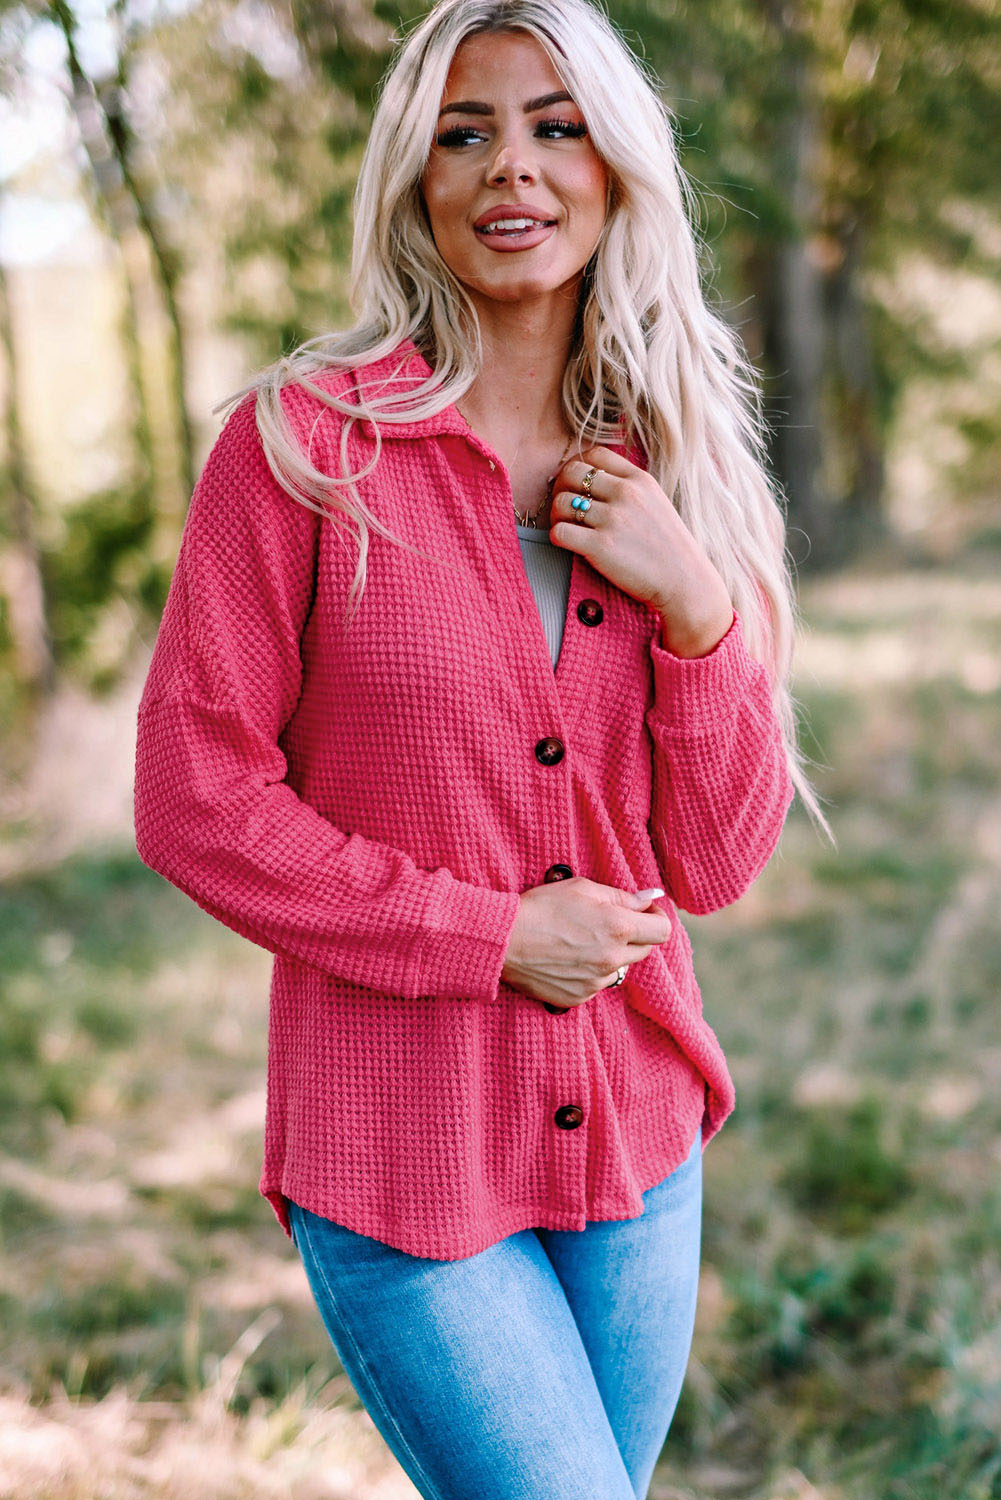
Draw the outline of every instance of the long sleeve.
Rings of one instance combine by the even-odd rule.
[[[739,899],[761,872],[777,844],[793,792],[766,669],[747,654],[740,617],[735,613],[731,628],[713,650],[702,658],[682,659],[663,648],[658,627],[650,641],[654,678],[654,700],[645,717],[654,743],[652,798],[649,830],[668,893],[680,908],[698,915],[717,910]]]
[[[461,882],[447,869],[421,870],[404,851],[333,826],[287,784],[288,765],[279,740],[299,700],[302,685],[301,634],[313,603],[320,518],[290,498],[270,473],[258,435],[251,396],[234,412],[212,450],[195,490],[139,713],[135,798],[136,841],[141,858],[226,925],[276,954],[398,997],[496,998],[508,940],[518,908],[518,894]],[[349,702],[330,711],[351,714]]]

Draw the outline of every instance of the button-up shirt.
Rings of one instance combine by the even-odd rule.
[[[286,1199],[415,1255],[458,1259],[528,1226],[567,1229],[642,1213],[642,1195],[717,1131],[735,1103],[733,1085],[718,1039],[704,1016],[680,909],[703,914],[735,901],[764,866],[776,843],[792,793],[767,671],[746,652],[740,616],[709,655],[687,661],[665,649],[658,616],[574,554],[562,643],[554,669],[518,546],[509,474],[452,405],[430,418],[381,426],[382,454],[356,488],[373,518],[407,546],[370,529],[366,583],[355,617],[347,613],[357,554],[354,535],[291,498],[270,472],[248,397],[236,408],[211,451],[195,489],[140,709],[136,785],[136,839],[141,857],[218,919],[273,952],[262,1190],[288,1233]],[[672,933],[616,985],[559,1014],[500,977],[523,890],[574,875],[629,891],[661,885]],[[321,471],[340,474],[343,418],[297,384],[281,394],[295,436]],[[383,361],[314,377],[344,399],[430,373],[410,341]],[[373,426],[360,420],[347,433],[347,459],[356,471],[375,454]]]

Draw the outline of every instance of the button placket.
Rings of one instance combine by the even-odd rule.
[[[559,711],[559,717],[569,734],[578,721],[587,698],[586,685],[581,676],[579,662],[575,656],[581,636],[578,623],[589,623],[595,609],[599,618],[603,613],[602,606],[593,597],[579,602],[588,606],[581,615],[578,597],[587,582],[583,574],[584,560],[577,554],[572,554],[566,612],[561,646],[555,667],[552,663],[545,631],[526,571],[514,519],[514,505],[510,477],[497,455],[470,431],[463,434],[467,443],[487,464],[491,477],[491,487],[503,479],[508,520],[501,528],[506,539],[497,557],[505,561],[521,601],[521,608],[510,610],[510,618],[526,623],[534,641],[526,640],[523,631],[513,637],[519,649],[531,652],[544,662]]]
[[[531,621],[549,670],[548,676],[559,721],[567,724],[580,713],[585,695],[579,691],[569,695],[565,688],[576,681],[568,675],[575,642],[574,616],[583,625],[598,624],[603,616],[602,605],[593,598],[584,599],[575,605],[574,594],[581,587],[580,560],[575,553],[572,560],[562,644],[555,668],[552,664],[544,628],[523,561],[517,532],[513,523],[513,496],[508,475],[507,487],[513,524],[503,529],[509,534],[508,555],[514,580],[522,596],[521,617]],[[535,741],[534,754],[539,766],[552,767],[558,765],[565,758],[566,746],[561,736],[550,734]],[[466,439],[470,446],[485,459],[491,474],[505,473],[499,462],[473,434],[467,434]],[[544,878],[546,882],[573,877],[571,865],[561,863],[550,866]],[[550,1014],[567,1015],[577,1008],[541,1002]],[[520,635],[516,641],[521,648],[525,644]]]
[[[552,883],[573,878],[573,869],[569,864],[558,862],[548,867],[543,877],[543,883]],[[555,1015],[569,1015],[576,1007],[571,1006],[563,1006],[555,1003],[541,1002],[546,1011]]]
[[[548,1084],[545,1097],[543,1127],[549,1131],[551,1142],[552,1180],[562,1208],[580,1217],[582,1224],[586,1213],[592,1086],[590,1074],[591,1025],[586,1005],[569,1008],[578,1018],[576,1022],[546,1021],[544,1031],[549,1066],[547,1070]]]
[[[564,758],[565,748],[558,738],[551,736],[539,740],[535,747],[535,757],[542,765],[551,766],[558,764]],[[548,883],[572,877],[573,872],[571,866],[564,864],[553,864],[546,870],[542,883]],[[565,1015],[575,1007],[565,1007],[549,1002],[541,1002],[546,1010],[552,1014]]]

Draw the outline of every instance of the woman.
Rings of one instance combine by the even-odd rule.
[[[763,473],[750,376],[725,325],[705,307],[669,120],[642,68],[587,0],[441,0],[406,40],[383,86],[356,193],[353,330],[310,341],[242,391],[197,485],[140,713],[136,831],[141,856],[222,921],[274,952],[263,1192],[294,1239],[339,1357],[383,1436],[422,1494],[450,1500],[644,1496],[676,1405],[690,1346],[698,1280],[702,1151],[735,1103],[727,1062],[703,1014],[679,909],[708,913],[737,899],[771,856],[795,785],[815,805],[797,763],[787,684],[792,618],[780,512]]]

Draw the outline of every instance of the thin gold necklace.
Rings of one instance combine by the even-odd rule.
[[[515,506],[514,512],[517,523],[526,527],[539,529],[539,519],[551,501],[553,488],[556,478],[566,459],[575,438],[571,435],[558,461],[556,471],[548,477],[545,495],[536,512],[532,513],[526,512],[522,515]]]
[[[538,517],[544,512],[552,497],[552,492],[556,477],[564,463],[576,438],[572,433],[558,461],[556,471],[548,477],[545,494],[540,505],[535,513],[526,512],[522,514],[514,507],[515,518],[517,523],[526,527],[539,529]],[[477,436],[469,420],[456,404],[455,408],[464,421],[467,428],[473,436]]]

